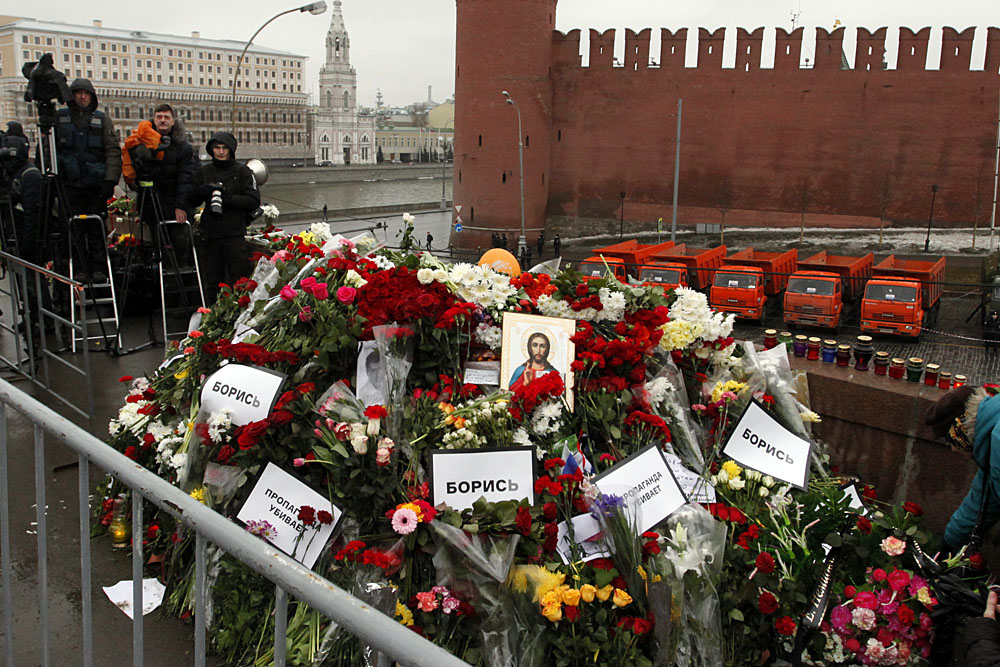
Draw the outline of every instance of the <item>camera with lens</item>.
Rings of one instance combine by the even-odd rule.
[[[26,62],[22,69],[22,74],[29,80],[24,96],[25,101],[49,102],[56,99],[59,103],[66,103],[71,99],[72,95],[67,84],[67,79],[64,73],[54,68],[52,53],[46,53],[36,62]]]
[[[222,193],[223,185],[220,183],[213,183],[209,185],[214,188],[213,189],[210,199],[209,207],[212,213],[216,215],[221,215],[223,210],[223,204],[222,200],[223,192]]]

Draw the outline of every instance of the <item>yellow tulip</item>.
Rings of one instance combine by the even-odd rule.
[[[606,601],[610,598],[613,591],[614,591],[614,587],[610,584],[602,588],[596,590],[596,594],[597,598],[601,601]]]
[[[542,613],[546,618],[552,622],[556,622],[562,619],[562,606],[559,604],[554,604],[550,605],[547,605],[543,608]]]
[[[585,584],[580,588],[580,592],[582,600],[588,603],[593,602],[595,596],[597,592],[597,590],[593,585],[589,584]]]
[[[464,428],[466,424],[466,420],[462,417],[457,417],[454,421],[454,425],[456,429],[460,429]]]
[[[631,596],[625,591],[615,587],[614,592],[613,603],[615,606],[622,607],[626,606],[632,602]]]
[[[562,602],[568,606],[575,607],[579,605],[581,597],[581,591],[573,588],[568,588],[562,592]]]

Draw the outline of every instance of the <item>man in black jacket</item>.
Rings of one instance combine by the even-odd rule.
[[[260,206],[260,196],[252,170],[236,162],[235,155],[237,144],[235,137],[227,132],[215,132],[207,143],[206,149],[213,160],[199,171],[189,203],[192,207],[205,203],[200,222],[202,245],[200,257],[207,302],[213,304],[219,292],[219,283],[227,280],[230,285],[248,272],[248,251],[245,241],[245,232],[251,213]],[[212,198],[215,191],[221,192],[221,213],[212,210]]]
[[[164,218],[184,222],[188,220],[188,201],[200,167],[195,151],[187,139],[183,121],[176,118],[173,108],[164,102],[156,107],[152,121],[153,126],[161,137],[159,147],[152,152],[140,143],[128,150],[135,170],[136,185],[151,182],[159,200]],[[152,222],[153,208],[148,205],[143,212],[144,222]]]
[[[120,146],[110,117],[98,109],[98,100],[95,89],[88,79],[78,78],[69,86],[73,96],[65,108],[59,110],[55,129],[58,157],[59,174],[65,188],[70,215],[95,214],[105,216],[107,201],[112,195],[121,175],[122,159]]]

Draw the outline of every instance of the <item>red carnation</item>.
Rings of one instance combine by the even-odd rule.
[[[308,505],[304,505],[300,507],[298,514],[298,519],[308,526],[312,526],[316,519],[315,513],[315,509]]]
[[[907,625],[912,624],[915,619],[915,613],[910,607],[902,603],[897,610],[897,615],[901,622]]]
[[[333,520],[333,515],[329,512],[325,510],[320,510],[317,514],[317,518],[320,524],[327,525],[332,524]]]
[[[135,460],[137,459],[136,448],[137,447],[129,445],[124,451],[124,455],[130,459]]]
[[[775,560],[768,552],[762,552],[756,557],[755,565],[758,571],[764,574],[769,574],[773,572],[775,568]]]
[[[126,375],[119,378],[119,382],[124,383],[133,381],[133,376],[127,375]]]
[[[522,506],[517,509],[515,521],[515,524],[521,534],[526,536],[530,534],[532,523],[532,517],[527,507]]]
[[[543,514],[544,518],[548,521],[554,520],[557,516],[557,506],[555,502],[548,502],[543,505]]]
[[[758,608],[762,614],[769,615],[774,613],[779,609],[779,605],[774,595],[768,591],[764,591],[760,596],[758,602]]]
[[[857,520],[856,525],[859,531],[865,534],[870,534],[872,530],[872,525],[870,521],[865,517],[859,516]]]
[[[364,410],[364,416],[370,419],[381,419],[387,417],[387,411],[382,405],[372,405]]]
[[[796,628],[796,624],[792,618],[787,615],[776,620],[775,627],[778,633],[785,636],[792,636],[795,632]]]

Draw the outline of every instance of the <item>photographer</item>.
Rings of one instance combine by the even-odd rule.
[[[260,205],[260,196],[253,173],[249,168],[236,162],[235,157],[237,141],[229,132],[215,132],[207,143],[206,150],[212,157],[211,163],[201,167],[189,203],[192,207],[206,203],[200,219],[202,243],[200,258],[207,302],[214,303],[219,290],[219,284],[228,278],[228,285],[248,273],[249,265],[245,233],[252,214]]]
[[[42,178],[40,172],[29,159],[29,144],[19,124],[12,121],[8,126],[7,135],[2,135],[3,159],[3,188],[9,192],[11,210],[14,218],[11,222],[16,235],[17,251],[21,258],[37,264],[38,205]]]
[[[200,165],[191,144],[187,140],[183,121],[177,118],[171,106],[164,103],[156,107],[152,121],[154,146],[148,146],[142,137],[141,128],[125,139],[123,151],[123,172],[126,183],[135,189],[140,188],[140,182],[151,182],[161,205],[163,215],[181,222],[187,221],[189,212],[186,208]],[[152,206],[147,204],[143,211],[143,222],[155,223]]]
[[[71,216],[89,214],[105,215],[107,202],[112,195],[121,175],[122,156],[111,118],[98,109],[98,101],[95,89],[88,79],[78,78],[69,86],[72,97],[65,107],[58,111],[55,133],[60,177],[63,183],[68,201],[68,208]]]

